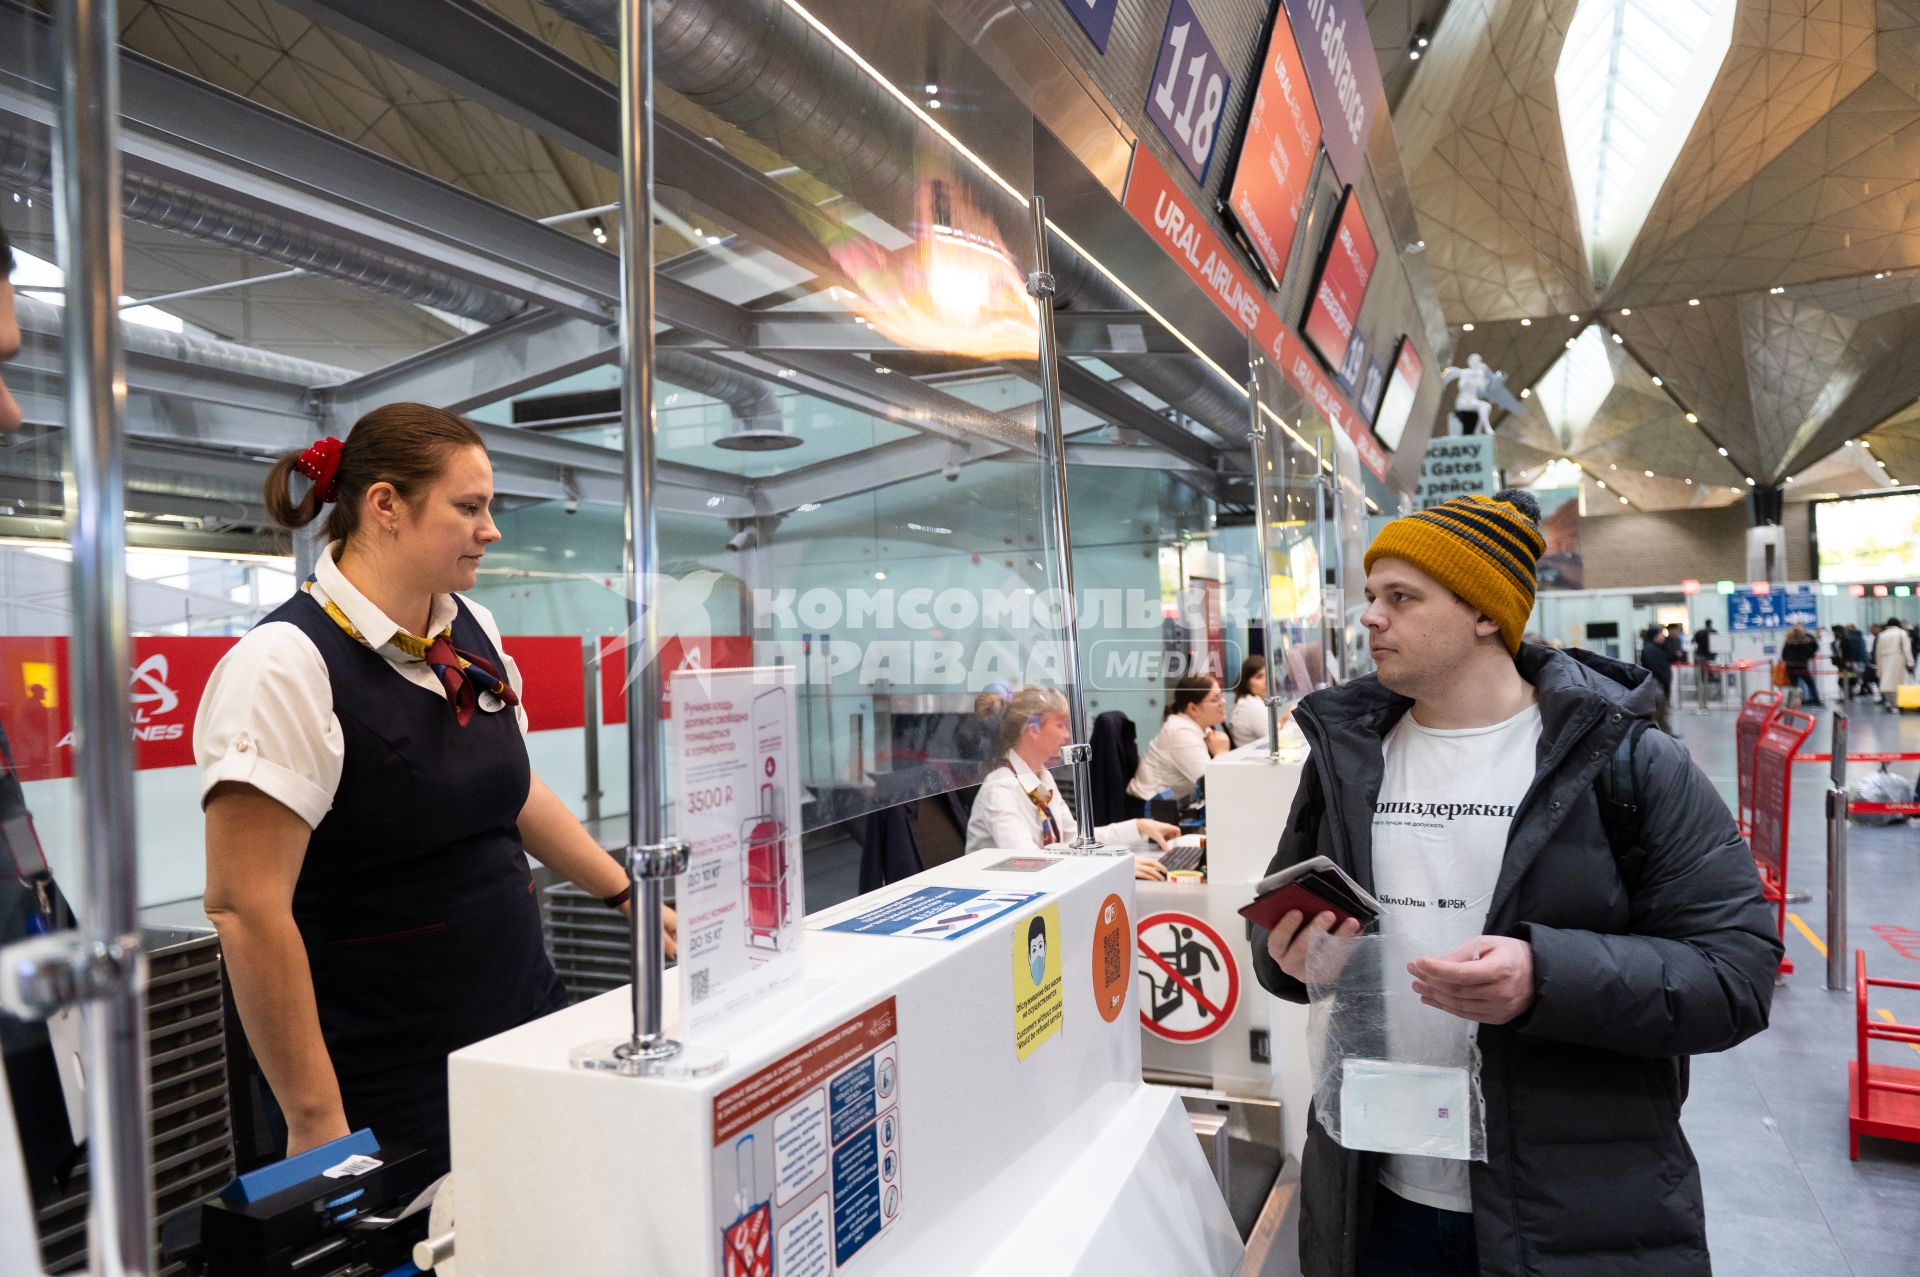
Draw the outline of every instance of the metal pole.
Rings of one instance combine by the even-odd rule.
[[[1850,989],[1852,975],[1847,939],[1847,851],[1849,798],[1846,782],[1849,724],[1844,709],[1835,708],[1833,712],[1829,790],[1827,796],[1827,931],[1826,986],[1829,991]]]
[[[125,373],[118,315],[122,268],[117,4],[112,0],[70,0],[54,7],[61,63],[57,163],[57,224],[68,299],[64,310],[69,438],[65,472],[74,620],[72,682],[79,834],[86,858],[87,938],[116,956],[114,985],[86,1007],[90,1271],[117,1277],[153,1272],[152,1188],[148,1155],[149,1084],[145,1036],[144,962],[140,949],[127,629],[123,471]]]
[[[294,269],[260,276],[252,276],[163,294],[143,299],[132,299],[119,303],[119,309],[124,310],[142,306],[153,306],[186,299],[233,291],[258,284],[282,280],[306,275],[305,269]]]
[[[1272,585],[1271,523],[1272,519],[1270,475],[1273,468],[1273,449],[1263,414],[1261,371],[1267,366],[1264,356],[1254,353],[1249,359],[1250,441],[1256,502],[1255,520],[1257,565],[1264,616],[1267,664],[1267,694],[1265,698],[1269,730],[1269,757],[1278,759],[1280,721],[1286,698],[1279,691],[1285,677],[1284,638],[1274,607]]]
[[[624,560],[627,602],[626,684],[628,736],[629,873],[634,891],[631,913],[634,979],[631,987],[633,1026],[625,1054],[634,1061],[662,1060],[677,1054],[681,1045],[663,1035],[663,883],[686,869],[686,844],[665,839],[661,801],[663,790],[659,737],[663,691],[652,661],[658,649],[657,616],[652,604],[652,582],[659,564],[655,528],[656,440],[653,384],[655,313],[652,207],[654,193],[652,39],[652,0],[624,0],[620,12],[620,122],[622,169],[621,238],[622,418],[624,445]]]
[[[1078,644],[1077,599],[1073,578],[1067,480],[1067,457],[1057,363],[1058,353],[1053,313],[1054,279],[1050,272],[1044,198],[1034,195],[1031,206],[1035,266],[1027,281],[1027,292],[1037,301],[1038,365],[1042,391],[1038,453],[1042,469],[1043,520],[1052,541],[1058,578],[1064,597],[1062,641],[1072,742],[1061,753],[1073,772],[1078,832],[1069,849],[1080,854],[1124,854],[1124,849],[1104,847],[1094,839],[1090,787],[1090,748],[1082,699],[1083,686]]]
[[[603,791],[600,770],[600,745],[599,734],[601,723],[600,690],[601,668],[597,641],[591,637],[583,638],[583,764],[585,779],[583,802],[587,822],[599,838],[598,823],[601,819]]]

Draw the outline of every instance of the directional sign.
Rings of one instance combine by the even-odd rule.
[[[1142,918],[1136,935],[1136,974],[1142,983],[1140,1001],[1142,1026],[1149,1032],[1174,1042],[1200,1042],[1219,1034],[1233,1018],[1239,998],[1240,977],[1232,950],[1216,930],[1197,917],[1179,912],[1161,912]]]

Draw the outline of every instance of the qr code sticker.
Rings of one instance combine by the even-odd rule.
[[[1123,982],[1124,956],[1121,942],[1123,933],[1117,929],[1104,934],[1103,944],[1104,984],[1109,987]]]
[[[690,997],[692,1002],[698,1003],[707,999],[710,993],[710,970],[701,969],[690,972]]]

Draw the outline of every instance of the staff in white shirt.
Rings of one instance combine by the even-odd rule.
[[[1032,850],[1070,841],[1078,834],[1077,822],[1044,767],[1072,738],[1067,704],[1063,694],[1052,688],[1030,684],[1017,691],[1001,717],[991,765],[976,796],[968,824],[965,850],[969,853],[986,848]],[[1105,844],[1141,845],[1150,840],[1164,851],[1168,839],[1179,835],[1178,826],[1142,818],[1096,827],[1095,840]],[[1137,879],[1162,880],[1167,874],[1157,858],[1144,854],[1135,858]]]
[[[1142,756],[1127,792],[1138,799],[1150,799],[1165,788],[1182,800],[1192,796],[1210,758],[1229,750],[1228,737],[1218,729],[1226,714],[1224,694],[1219,681],[1209,674],[1184,675],[1171,692],[1162,726]]]
[[[1265,656],[1256,654],[1245,658],[1234,692],[1236,698],[1227,727],[1232,746],[1237,748],[1268,738],[1270,723],[1265,701],[1268,686]]]

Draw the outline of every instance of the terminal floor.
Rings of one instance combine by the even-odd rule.
[[[1769,1030],[1728,1053],[1696,1058],[1683,1123],[1701,1165],[1715,1269],[1726,1274],[1882,1277],[1920,1273],[1920,1145],[1865,1139],[1858,1163],[1848,1160],[1846,1064],[1855,1052],[1855,996],[1826,990],[1823,947],[1828,940],[1825,874],[1824,766],[1804,764],[1795,769],[1790,811],[1789,892],[1810,892],[1810,899],[1788,904],[1787,953],[1796,969],[1776,991]],[[1869,928],[1888,925],[1920,929],[1920,823],[1886,828],[1853,827],[1849,832],[1848,951],[1865,948],[1870,975],[1920,980],[1920,962],[1904,957]],[[1674,724],[1696,761],[1732,804],[1735,792],[1733,722],[1729,712],[1677,713]],[[1849,715],[1850,752],[1920,752],[1920,715],[1899,715],[1860,705]],[[1871,1010],[1889,1009],[1903,1022],[1920,1021],[1920,992],[1873,999]],[[1920,1067],[1904,1046],[1880,1044],[1876,1061]],[[1827,750],[1832,721],[1824,707],[1806,750]],[[1872,765],[1854,764],[1849,777],[1855,779]],[[1894,765],[1911,780],[1915,765]]]

